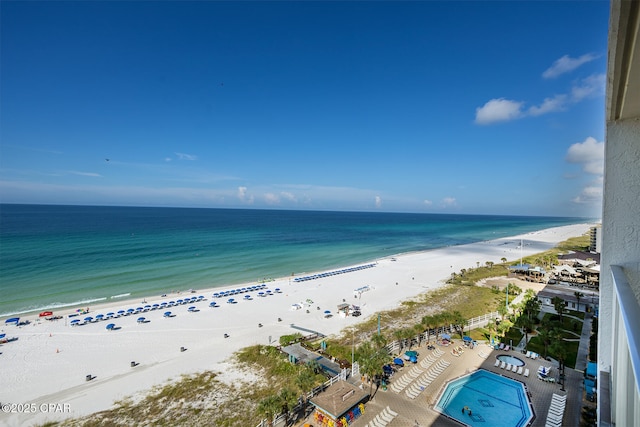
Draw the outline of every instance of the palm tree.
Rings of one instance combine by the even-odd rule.
[[[304,405],[302,409],[305,410],[307,401],[307,394],[313,389],[316,384],[315,374],[312,370],[307,368],[301,371],[296,378],[295,382],[301,391],[303,395],[303,401]]]
[[[504,265],[505,264],[507,263],[507,258],[503,257],[502,256],[501,261]]]
[[[562,324],[563,322],[563,313],[565,309],[565,301],[560,297],[557,296],[552,299],[552,305],[553,303],[555,309],[559,316],[560,323]]]
[[[259,414],[264,416],[268,419],[269,426],[273,426],[274,418],[280,413],[282,409],[282,405],[280,400],[277,395],[272,395],[260,401],[258,405],[257,410]]]
[[[421,323],[423,325],[426,327],[427,337],[427,341],[429,344],[430,340],[430,330],[434,328],[437,323],[435,316],[427,315],[422,318]]]
[[[424,331],[424,326],[420,323],[415,325],[414,324],[413,331],[414,335],[417,336],[417,341],[418,339],[417,346],[420,347],[422,338],[422,335]]]
[[[451,319],[455,329],[460,333],[461,338],[463,337],[464,333],[464,328],[466,324],[467,320],[460,312],[456,311],[452,314],[452,315]]]
[[[387,345],[387,340],[385,336],[381,334],[380,334],[375,333],[371,338],[372,343],[374,344],[376,349],[380,349],[385,346]]]
[[[577,310],[580,311],[580,300],[583,296],[584,298],[584,293],[580,292],[581,291],[575,291],[574,294],[577,300]]]
[[[526,349],[528,342],[528,333],[530,332],[532,325],[533,327],[533,322],[529,317],[525,315],[522,315],[518,317],[516,321],[516,325],[524,332],[525,338],[525,342],[524,349]]]
[[[297,394],[292,390],[288,388],[282,388],[279,394],[278,398],[281,404],[281,408],[283,413],[285,413],[286,418],[285,425],[288,424],[289,415],[290,411],[294,408],[298,401]]]
[[[489,269],[493,269],[492,268],[494,264],[494,262],[488,261],[485,263]]]
[[[397,341],[399,341],[399,347],[398,354],[401,354],[405,346],[405,339],[404,341],[405,334],[405,330],[403,329],[398,329],[393,332],[393,334]]]

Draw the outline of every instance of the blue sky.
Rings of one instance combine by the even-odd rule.
[[[22,203],[294,209],[577,216],[600,217],[603,174],[604,98],[609,3],[605,1],[389,2],[21,2],[3,1],[1,7],[0,202]]]

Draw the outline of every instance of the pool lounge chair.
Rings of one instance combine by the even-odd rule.
[[[517,372],[517,368],[519,368],[515,365],[513,365],[512,368],[512,372],[516,373]]]
[[[509,351],[510,350],[510,346],[508,345],[506,345],[504,349],[504,351]]]
[[[524,372],[524,377],[528,377],[530,372],[529,368],[526,368]]]
[[[510,363],[507,363],[506,368],[504,368],[508,371],[510,371],[512,366]]]
[[[505,346],[504,343],[500,343],[499,348],[499,350],[504,350]]]
[[[505,369],[506,364],[503,360],[500,365],[500,369]]]
[[[518,375],[522,375],[523,371],[523,367],[522,366],[518,368],[517,373]]]
[[[388,413],[394,417],[398,416],[398,413],[394,411],[388,406],[384,409],[388,412]]]
[[[501,361],[498,359],[496,359],[496,363],[495,361],[494,367],[498,367],[500,365]]]

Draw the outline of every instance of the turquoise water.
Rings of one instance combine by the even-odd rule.
[[[469,426],[485,426],[519,427],[526,426],[532,418],[533,414],[523,384],[519,382],[500,376],[484,370],[479,370],[471,374],[450,382],[435,406],[436,410]],[[472,411],[470,416],[467,411],[461,412],[466,406]]]
[[[551,227],[584,222],[582,218],[566,218],[345,212],[116,207],[18,205],[0,204],[0,316],[122,298],[136,298],[162,294],[171,291],[259,282],[265,279],[296,275],[361,263],[396,254],[470,243],[529,232]]]

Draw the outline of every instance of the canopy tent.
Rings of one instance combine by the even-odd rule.
[[[441,337],[442,339],[447,340],[451,340],[451,336],[448,334],[442,334]]]
[[[5,325],[14,324],[17,326],[19,324],[19,320],[21,320],[17,317],[13,317],[15,318],[10,318],[6,320],[5,321]]]

